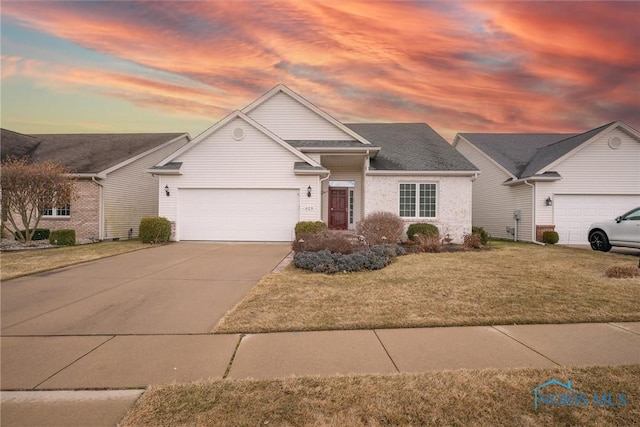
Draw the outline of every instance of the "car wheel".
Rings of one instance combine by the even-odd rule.
[[[600,251],[607,252],[612,248],[609,242],[606,234],[602,231],[598,230],[591,233],[589,240],[592,249],[596,251]]]

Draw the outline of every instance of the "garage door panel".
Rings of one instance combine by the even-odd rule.
[[[178,217],[179,236],[181,240],[257,241],[289,241],[293,239],[294,228],[299,216],[299,197],[298,190],[286,189],[180,189],[179,194],[179,210]]]
[[[605,220],[610,220],[640,205],[640,195],[555,195],[554,200],[554,220],[555,228],[559,235],[559,243],[568,244],[589,244],[587,235],[589,227],[592,223]]]

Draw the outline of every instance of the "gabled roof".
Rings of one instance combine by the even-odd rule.
[[[416,171],[467,172],[476,173],[478,169],[428,125],[424,123],[371,123],[369,124],[347,124],[346,126],[365,137],[381,149],[377,156],[370,161],[370,171]]]
[[[639,135],[637,131],[618,121],[609,123],[591,130],[578,134],[555,133],[551,134],[520,134],[512,133],[508,134],[476,133],[461,133],[455,138],[462,137],[472,144],[514,176],[515,180],[521,180],[526,178],[551,176],[548,169],[561,159],[607,130],[619,127],[635,135]]]
[[[315,113],[362,144],[371,144],[368,140],[361,135],[354,132],[338,120],[306,99],[282,84],[279,84],[244,108],[242,110],[243,113],[249,115],[255,109],[279,93],[284,93],[299,103]]]
[[[519,177],[539,149],[559,141],[568,137],[574,136],[576,134],[528,134],[506,133],[461,133],[460,136],[463,137],[494,160],[515,177]]]
[[[249,125],[253,127],[296,156],[303,162],[316,167],[321,167],[321,165],[300,151],[294,148],[286,142],[257,122],[242,112],[243,111],[236,110],[209,128],[204,131],[195,138],[147,171],[151,173],[163,173],[163,171],[170,173],[176,173],[180,168],[169,167],[168,164],[177,164],[173,161],[184,153],[190,150],[221,128],[233,120],[238,118],[244,121]]]
[[[3,152],[5,148],[5,135],[9,136],[8,140],[13,152],[18,153],[24,150],[27,156],[34,161],[48,161],[65,165],[72,173],[87,174],[95,174],[104,173],[121,164],[146,153],[179,138],[188,137],[187,133],[145,133],[111,134],[47,134],[25,135],[3,130],[2,135]],[[19,148],[22,143],[24,148],[30,147],[26,150]]]
[[[589,140],[615,123],[609,123],[602,126],[578,135],[572,136],[541,148],[538,150],[522,173],[522,177],[531,176],[538,173],[542,169],[553,162]]]

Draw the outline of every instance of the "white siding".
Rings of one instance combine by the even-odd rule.
[[[283,140],[354,140],[352,137],[313,111],[298,102],[283,92],[279,92],[252,111],[247,115],[277,135]]]
[[[507,233],[506,227],[515,227],[513,215],[515,209],[521,209],[524,218],[528,218],[527,235],[530,235],[531,214],[528,206],[523,203],[531,199],[530,194],[522,196],[523,189],[507,187],[501,184],[511,177],[465,140],[461,138],[455,148],[475,165],[481,172],[473,183],[473,208],[472,221],[474,226],[481,226],[494,237],[509,239],[513,238],[512,234]],[[520,224],[520,239],[523,235],[522,223]],[[529,186],[523,186],[525,192]]]
[[[606,195],[640,195],[640,142],[621,130],[615,129],[610,132],[602,135],[596,140],[550,169],[556,171],[562,176],[561,180],[551,183],[538,183],[536,206],[537,210],[536,221],[538,225],[554,224],[553,208],[544,206],[544,201],[548,196],[553,199],[555,195],[565,194],[578,195],[583,194]],[[609,147],[608,142],[611,137],[619,137],[622,142],[621,146],[614,150]]]
[[[297,189],[300,193],[300,208],[299,217],[301,221],[321,219],[319,176],[296,176],[293,171],[295,161],[302,161],[297,156],[239,118],[232,121],[174,160],[183,163],[180,176],[162,176],[158,190],[160,194],[160,215],[166,217],[172,221],[180,221],[177,210],[177,201],[180,196],[180,189],[208,188],[247,189]],[[244,128],[245,136],[243,140],[237,141],[232,138],[232,131],[238,127]],[[163,189],[166,184],[170,189],[170,197],[165,196]],[[307,186],[312,186],[312,198],[307,197]]]
[[[139,221],[146,216],[158,216],[158,179],[144,170],[150,168],[188,142],[186,137],[154,152],[108,174],[106,179],[102,181],[103,187],[104,222],[102,239],[127,238],[129,229],[133,229],[133,236],[138,236]]]
[[[376,211],[386,211],[399,214],[399,183],[437,183],[437,217],[433,219],[405,219],[407,225],[416,222],[427,222],[437,225],[442,235],[449,233],[456,243],[461,243],[464,235],[471,232],[472,194],[471,179],[467,177],[447,177],[435,176],[431,177],[419,176],[378,176],[370,175],[365,177],[365,200],[364,215]]]

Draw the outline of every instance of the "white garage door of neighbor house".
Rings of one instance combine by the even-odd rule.
[[[178,196],[179,201],[178,218],[178,230],[180,240],[256,241],[292,241],[294,237],[294,229],[299,217],[299,191],[288,189],[180,189]]]
[[[590,225],[595,222],[614,219],[618,216],[640,205],[640,195],[555,195],[553,203],[553,208],[555,228],[559,235],[559,243],[568,244],[588,244],[588,230]]]

